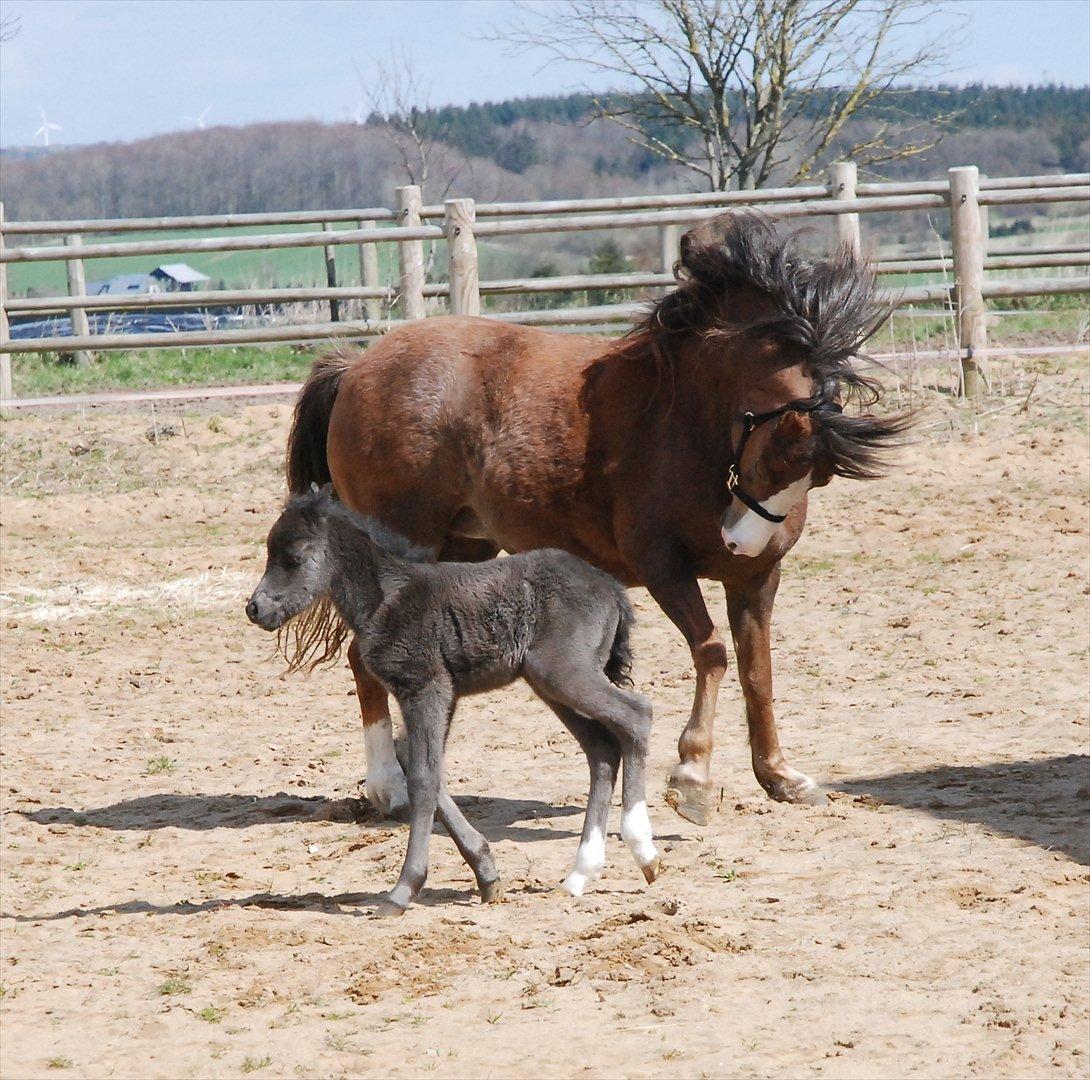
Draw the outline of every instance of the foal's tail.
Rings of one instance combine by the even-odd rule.
[[[342,378],[352,359],[347,353],[333,352],[317,358],[299,394],[287,443],[286,468],[288,488],[292,495],[304,494],[312,484],[323,485],[331,480],[326,450],[330,417]]]
[[[605,674],[615,685],[627,687],[632,685],[631,673],[632,659],[630,640],[631,629],[635,621],[634,613],[626,596],[621,592],[618,614],[619,619],[609,657],[605,666]]]

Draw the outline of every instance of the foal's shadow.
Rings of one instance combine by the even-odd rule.
[[[981,824],[993,831],[1021,839],[1048,850],[1060,851],[1081,865],[1090,865],[1090,829],[1086,828],[1090,801],[1090,756],[1070,755],[1042,759],[969,766],[948,766],[835,783],[838,790],[871,794],[885,802],[922,810],[948,819]]]
[[[346,822],[374,828],[387,827],[392,823],[363,800],[351,798],[331,799],[319,796],[302,796],[281,792],[271,796],[233,795],[188,795],[166,793],[125,800],[104,807],[81,810],[63,806],[16,812],[34,823],[84,826],[123,831],[148,831],[170,827],[200,831],[221,828],[245,828],[289,822]],[[569,805],[560,806],[532,799],[467,796],[454,799],[469,819],[489,840],[529,841],[573,837],[579,833],[566,828],[535,827],[533,822],[581,814],[581,808]]]
[[[182,901],[171,904],[155,904],[142,899],[93,907],[76,907],[49,914],[18,915],[0,911],[0,917],[18,923],[37,923],[109,915],[141,914],[158,915],[190,915],[236,908],[256,908],[293,911],[309,911],[358,917],[372,917],[375,908],[388,894],[384,892],[358,892],[327,895],[316,892],[293,894],[256,893],[248,896],[225,899],[212,899],[200,902]],[[476,902],[473,890],[428,887],[413,901],[416,906],[448,906],[452,904],[468,905]]]

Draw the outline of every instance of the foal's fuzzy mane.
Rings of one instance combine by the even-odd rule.
[[[310,671],[319,666],[336,660],[351,630],[340,616],[330,598],[326,596],[319,599],[307,609],[291,619],[278,631],[278,647],[288,664],[287,674],[302,669]],[[384,552],[402,561],[417,563],[433,561],[433,552],[428,548],[414,545],[407,539],[373,518],[356,513],[335,499],[330,485],[290,497],[283,512],[296,511],[305,517],[320,514],[340,517],[349,521]]]
[[[828,259],[813,259],[800,251],[795,238],[783,234],[771,220],[752,212],[722,214],[683,236],[680,259],[674,269],[677,288],[659,301],[629,335],[628,348],[647,348],[659,369],[672,383],[674,359],[699,342],[756,336],[799,351],[815,378],[815,400],[872,406],[882,394],[880,382],[857,369],[854,360],[867,358],[861,349],[888,318],[893,308],[877,300],[873,268],[843,247]],[[897,445],[914,418],[912,413],[881,417],[843,414],[832,408],[818,410],[820,447],[837,474],[865,478],[881,474],[880,450]],[[745,323],[726,319],[727,300],[742,290],[752,290],[771,304]]]

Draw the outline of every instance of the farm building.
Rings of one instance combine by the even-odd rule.
[[[183,263],[176,264],[164,264],[157,267],[151,272],[150,277],[160,284],[160,288],[164,291],[193,291],[194,287],[210,280],[208,276]]]
[[[176,264],[162,264],[148,273],[138,273],[120,274],[103,281],[91,283],[87,290],[89,295],[130,295],[136,293],[151,293],[177,291],[193,291],[194,287],[211,279],[183,262]]]

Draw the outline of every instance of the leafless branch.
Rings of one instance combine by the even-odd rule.
[[[900,83],[934,74],[950,45],[950,19],[933,0],[570,0],[528,9],[522,25],[500,36],[527,48],[544,49],[554,60],[579,63],[623,81],[618,91],[596,97],[597,112],[623,126],[636,146],[697,174],[714,190],[765,185],[775,170],[786,184],[812,175],[835,150],[869,164],[911,155],[932,146],[942,118],[929,120],[931,141],[916,141],[893,123],[877,124],[857,144],[845,145],[845,130]]]

